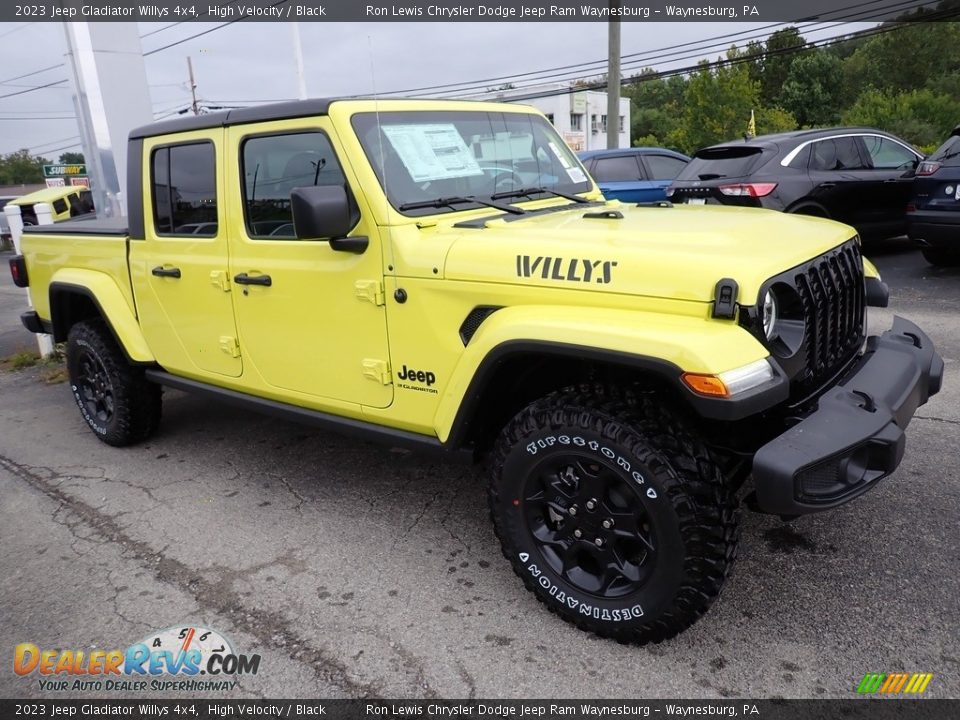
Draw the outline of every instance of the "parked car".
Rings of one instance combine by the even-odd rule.
[[[960,265],[960,126],[957,126],[946,141],[917,168],[913,197],[907,208],[907,221],[908,235],[919,246],[926,260],[934,265]]]
[[[749,140],[729,142],[699,150],[667,192],[673,201],[690,204],[717,204],[758,207],[834,219],[856,227],[862,238],[884,238],[906,233],[905,209],[913,188],[913,171],[924,158],[906,142],[890,134],[870,128],[831,128],[761,136]]]
[[[34,206],[39,203],[47,203],[51,205],[54,223],[95,212],[94,208],[91,191],[85,187],[68,186],[46,188],[17,198],[8,204],[20,206],[22,221],[25,226],[38,225]]]
[[[687,155],[660,148],[634,148],[585,151],[577,154],[600,188],[606,198],[634,203],[643,202],[653,202],[666,199],[666,190],[690,160]]]

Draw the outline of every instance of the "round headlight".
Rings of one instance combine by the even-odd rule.
[[[767,339],[772,341],[776,334],[777,329],[778,313],[777,300],[772,290],[768,290],[764,296],[762,308],[762,320],[764,333]]]

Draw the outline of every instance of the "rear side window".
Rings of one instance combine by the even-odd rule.
[[[653,154],[647,154],[643,159],[649,171],[650,178],[654,180],[670,180],[675,179],[687,164],[684,160],[665,155]]]
[[[960,134],[953,135],[930,156],[927,160],[938,162],[943,166],[952,167],[960,166]]]
[[[66,200],[62,199],[55,199],[52,204],[53,209],[56,214],[61,214],[67,211],[68,207]]]
[[[290,193],[294,188],[319,185],[346,185],[345,176],[326,135],[316,131],[300,133],[253,137],[244,141],[242,148],[242,168],[245,191],[245,206],[246,226],[249,237],[256,239],[293,239],[295,235],[290,204]]]
[[[640,170],[636,157],[632,156],[606,157],[597,158],[593,171],[594,179],[599,182],[615,182],[636,181],[641,178]]]
[[[810,169],[824,171],[854,170],[864,169],[865,165],[860,155],[855,137],[841,137],[822,140],[813,143],[811,154]]]
[[[706,180],[724,178],[737,178],[747,176],[760,165],[763,152],[762,148],[747,146],[724,146],[699,150],[678,176],[677,180]]]
[[[217,234],[217,205],[215,152],[212,142],[201,142],[159,148],[153,153],[151,173],[155,229],[158,234],[213,236]]]
[[[917,159],[916,155],[900,144],[888,138],[874,135],[869,135],[861,137],[871,161],[872,167],[876,169],[907,169],[915,166]]]

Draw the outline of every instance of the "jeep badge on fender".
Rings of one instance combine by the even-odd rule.
[[[924,331],[901,317],[877,337],[868,334],[867,305],[889,295],[851,227],[828,220],[733,207],[633,206],[607,201],[551,124],[537,110],[519,105],[441,100],[306,100],[162,121],[136,129],[129,136],[128,219],[97,218],[24,229],[23,254],[10,262],[16,276],[29,290],[34,309],[22,315],[27,328],[67,343],[67,366],[79,420],[110,446],[144,442],[161,426],[161,384],[217,397],[408,447],[465,455],[490,467],[488,506],[505,556],[524,585],[561,618],[587,631],[626,642],[658,642],[680,633],[704,615],[723,588],[738,550],[740,506],[789,517],[832,509],[863,495],[896,470],[904,452],[906,427],[920,406],[940,389],[944,364]]]

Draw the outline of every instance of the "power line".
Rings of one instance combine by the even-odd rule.
[[[65,63],[59,63],[44,68],[0,81],[0,85],[5,85],[13,81],[29,77],[58,68],[63,67]]]
[[[685,75],[705,69],[718,69],[756,61],[758,56],[743,56],[735,58],[721,59],[711,62],[702,62],[694,65],[628,78],[623,84],[638,84],[647,81]],[[881,35],[901,30],[908,25],[893,25],[885,27],[880,26],[851,35],[842,35],[805,45],[774,50],[765,54],[766,57],[796,54],[812,48],[824,48],[852,41]],[[564,88],[525,95],[509,96],[511,102],[566,95],[588,90],[603,89],[604,83],[595,81],[580,86]],[[946,19],[960,16],[960,10],[947,10],[929,15],[928,20]]]
[[[523,77],[529,77],[537,83],[552,79],[557,81],[582,78],[582,73],[570,71],[580,69],[589,73],[588,66],[596,66],[595,71],[600,72],[606,64],[606,59],[496,77],[386,92],[382,95],[406,95],[412,97],[435,96],[442,94],[461,94],[468,91],[488,89],[488,83],[508,81]],[[741,41],[763,39],[767,36],[766,29],[791,27],[789,23],[776,23],[765,26],[679,44],[666,46],[646,51],[623,55],[623,59],[634,58],[625,64],[625,68],[636,69],[643,66],[645,60],[657,60],[684,54],[678,49],[694,47],[693,54],[674,58],[674,62],[689,59],[712,48],[723,47],[727,44],[718,41],[737,38]],[[828,21],[835,25],[827,25],[827,20],[812,22],[797,29],[819,32],[845,24],[837,21],[854,21],[878,12],[901,11],[920,8],[929,3],[912,0],[899,0],[894,4],[839,16]],[[869,0],[829,11],[827,16],[877,4],[888,0]],[[815,28],[818,24],[825,27]],[[554,72],[564,70],[568,72]]]
[[[144,53],[144,57],[166,50],[181,44],[216,31],[227,27],[233,24],[254,17],[248,13],[239,17],[203,31]],[[267,6],[272,8],[285,4],[290,0],[277,0],[279,1]]]
[[[47,145],[51,145],[63,142],[80,139],[78,135],[75,135],[49,141],[25,149],[32,151],[42,148]]]

